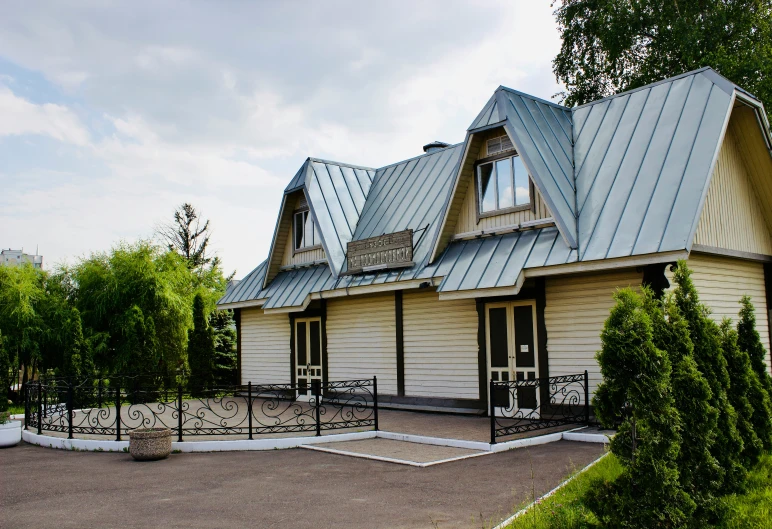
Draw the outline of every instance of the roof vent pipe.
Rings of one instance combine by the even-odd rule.
[[[432,153],[445,148],[449,146],[450,144],[443,142],[439,141],[435,141],[430,143],[423,146],[424,153]]]

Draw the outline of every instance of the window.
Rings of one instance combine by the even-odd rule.
[[[321,242],[318,232],[308,209],[294,213],[294,248],[296,251],[310,248],[319,245]]]
[[[480,214],[530,205],[530,185],[527,171],[519,156],[512,156],[490,162],[481,164],[477,168],[477,184]]]

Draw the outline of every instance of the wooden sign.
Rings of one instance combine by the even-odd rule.
[[[408,267],[413,265],[413,231],[409,229],[404,231],[384,235],[356,241],[348,242],[347,249],[348,274],[367,272],[391,268]]]

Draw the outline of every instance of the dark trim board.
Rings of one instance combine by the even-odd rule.
[[[398,396],[405,396],[404,357],[404,344],[403,321],[403,293],[400,289],[395,292],[395,316],[396,338],[396,359],[397,381],[397,388]]]
[[[704,253],[736,258],[767,263],[772,263],[772,256],[766,255],[727,249],[697,244],[693,244],[691,251],[693,252]]]
[[[239,384],[243,384],[242,375],[242,349],[241,345],[242,341],[241,322],[241,309],[233,309],[233,317],[236,329],[236,343],[237,365],[237,379]]]

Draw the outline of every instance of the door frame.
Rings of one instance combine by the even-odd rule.
[[[327,384],[328,380],[328,357],[327,340],[326,323],[327,319],[326,308],[326,300],[322,299],[317,303],[312,302],[311,306],[303,312],[297,312],[289,313],[290,339],[290,374],[290,382],[293,386],[297,386],[296,367],[295,334],[295,319],[301,319],[320,317],[321,319],[322,361],[322,385]]]
[[[535,299],[527,299],[523,300],[499,301],[484,303],[485,323],[484,329],[486,344],[486,377],[489,382],[492,377],[491,369],[490,338],[490,325],[489,310],[493,308],[507,308],[507,342],[509,347],[508,358],[509,380],[512,381],[516,380],[516,351],[514,350],[515,344],[514,315],[510,308],[526,306],[530,306],[532,314],[533,338],[534,369],[536,372],[536,379],[541,378],[539,351],[540,351],[539,342],[537,304]],[[487,398],[488,409],[490,409],[490,394]],[[537,395],[537,403],[541,401],[541,395]]]
[[[540,378],[548,378],[550,374],[547,346],[548,338],[544,314],[546,305],[546,278],[542,277],[528,279],[518,294],[511,296],[480,297],[475,299],[478,318],[478,331],[477,335],[478,349],[478,370],[479,392],[478,407],[488,415],[489,411],[489,384],[487,364],[486,323],[486,304],[501,301],[533,300],[536,304],[538,355],[538,365]],[[541,393],[542,402],[549,398],[549,392],[547,387],[543,387]]]

